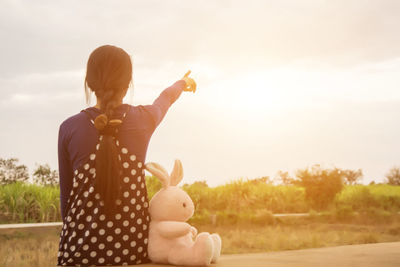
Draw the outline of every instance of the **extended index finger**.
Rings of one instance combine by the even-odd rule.
[[[196,91],[197,85],[195,81],[193,79],[192,92],[195,93]]]

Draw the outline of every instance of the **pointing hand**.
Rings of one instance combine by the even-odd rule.
[[[185,89],[184,87],[183,91],[190,91],[194,93],[196,90],[197,85],[193,78],[187,77],[190,75],[191,71],[189,70],[183,77],[181,80],[184,80],[186,84]]]

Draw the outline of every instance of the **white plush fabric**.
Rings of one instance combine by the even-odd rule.
[[[149,210],[151,217],[151,222],[149,228],[149,239],[148,248],[149,258],[155,263],[192,266],[205,266],[216,262],[220,256],[221,248],[221,238],[217,233],[211,234],[204,232],[197,234],[197,229],[185,222],[194,214],[194,204],[188,194],[176,185],[183,179],[183,169],[180,161],[176,159],[173,171],[170,176],[162,166],[156,163],[150,163],[146,164],[146,169],[155,176],[159,178],[163,185],[162,189],[154,195],[149,204]]]

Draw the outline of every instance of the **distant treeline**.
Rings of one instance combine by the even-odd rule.
[[[212,216],[218,217],[218,223],[236,223],[239,219],[257,223],[268,223],[272,213],[297,213],[332,210],[346,215],[365,212],[374,214],[377,212],[396,213],[400,211],[400,187],[389,185],[345,185],[341,191],[335,197],[332,202],[322,208],[317,208],[312,200],[307,199],[306,188],[299,185],[273,185],[257,180],[238,180],[216,187],[209,187],[203,182],[197,182],[183,185],[182,188],[190,195],[194,202],[196,210],[192,221],[196,223],[209,223]],[[55,221],[61,221],[59,202],[59,188],[54,186],[44,186],[18,182],[0,186],[0,223],[44,222]],[[159,181],[154,177],[146,177],[149,197],[153,196],[160,187]]]
[[[10,184],[17,182],[28,182],[30,177],[27,166],[23,164],[19,164],[19,159],[15,158],[4,159],[0,158],[0,185]],[[54,186],[59,184],[59,176],[57,170],[52,170],[48,164],[37,164],[33,174],[32,180],[35,184],[42,185]]]
[[[355,170],[335,168],[331,169],[323,169],[320,165],[316,164],[309,168],[297,170],[295,177],[291,177],[288,172],[282,171],[278,171],[275,178],[271,179],[269,176],[253,179],[268,183],[272,183],[272,182],[285,185],[307,183],[308,176],[315,180],[316,177],[323,182],[332,177],[322,177],[325,176],[339,176],[342,184],[347,184],[352,185],[357,184],[363,179],[363,173],[361,169]],[[10,158],[6,159],[0,158],[0,185],[3,185],[18,182],[27,182],[30,178],[27,165],[19,164],[19,159],[15,158]],[[59,175],[56,169],[55,171],[47,164],[36,164],[31,180],[36,184],[41,185],[55,186],[59,184]],[[400,185],[400,167],[393,167],[386,173],[384,183],[392,185]],[[375,184],[375,182],[371,182],[371,184]]]
[[[249,220],[259,220],[264,221],[270,218],[271,213],[301,213],[313,211],[325,211],[334,209],[347,214],[369,210],[376,210],[395,213],[400,212],[400,168],[392,168],[386,176],[386,184],[379,184],[361,185],[357,184],[362,178],[362,170],[345,170],[337,168],[326,169],[317,164],[312,167],[298,170],[295,177],[290,177],[287,172],[278,172],[277,177],[279,184],[267,177],[246,180],[240,179],[215,187],[210,187],[203,181],[183,185],[182,188],[192,197],[196,210],[194,220],[209,220],[210,216],[218,216],[232,222],[240,216]],[[0,219],[0,223],[11,222],[36,222],[61,221],[60,210],[58,180],[58,174],[47,165],[38,165],[33,175],[35,184],[28,184],[29,175],[26,166],[17,164],[18,159],[0,159]],[[162,186],[156,177],[146,177],[147,190],[150,199]]]

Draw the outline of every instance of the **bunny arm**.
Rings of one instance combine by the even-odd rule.
[[[171,221],[161,221],[163,222],[158,222],[156,228],[162,237],[167,238],[175,238],[183,236],[189,233],[191,229],[191,226],[187,223],[183,222]]]
[[[190,231],[194,237],[196,236],[198,232],[196,228],[192,226],[191,227]]]

